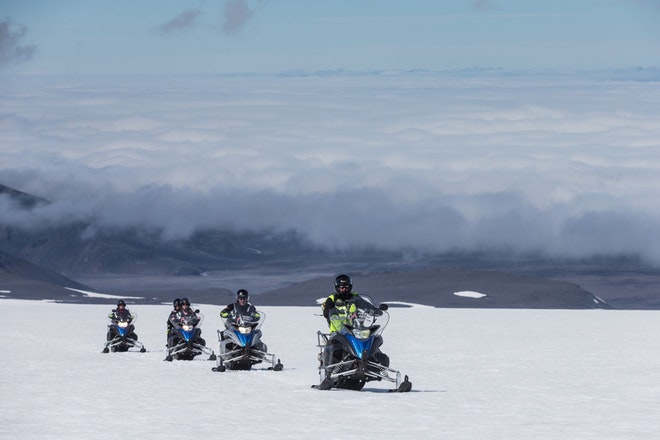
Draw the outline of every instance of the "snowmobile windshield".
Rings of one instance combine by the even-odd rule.
[[[348,331],[358,338],[362,339],[367,338],[372,334],[381,334],[389,321],[389,313],[378,308],[370,297],[366,296],[361,296],[354,301],[356,311],[352,314],[350,323],[346,325]]]
[[[375,303],[371,297],[364,295],[357,295],[347,302],[355,304],[356,308],[363,310],[371,310],[369,309],[375,310],[379,308]]]
[[[260,328],[265,319],[265,314],[258,312],[260,317],[255,317],[251,315],[245,315],[234,312],[227,318],[225,325],[228,329],[234,327],[240,332],[246,334]]]
[[[238,315],[235,320],[239,325],[249,326],[252,325],[255,321],[254,317],[250,315]]]
[[[193,329],[195,327],[200,325],[203,319],[203,315],[201,314],[196,315],[198,316],[191,315],[182,317],[181,322],[181,326],[185,331],[189,331]]]
[[[110,317],[108,318],[110,322],[115,324],[121,327],[128,327],[129,324],[134,323],[137,319],[137,314],[132,312],[130,316],[120,316]]]

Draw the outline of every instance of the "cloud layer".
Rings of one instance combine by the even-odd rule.
[[[39,225],[91,218],[98,227],[144,225],[161,229],[165,238],[181,238],[206,227],[245,230],[296,230],[318,246],[345,249],[357,246],[430,252],[500,250],[516,253],[538,252],[557,257],[581,257],[628,254],[660,265],[660,153],[657,79],[648,82],[648,72],[629,72],[632,79],[646,75],[644,82],[586,75],[465,71],[461,72],[259,77],[174,77],[170,78],[20,79],[5,81],[1,87],[3,107],[0,117],[0,182],[54,201],[27,216],[0,199],[0,223]]]

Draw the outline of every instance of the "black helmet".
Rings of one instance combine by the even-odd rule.
[[[181,300],[179,298],[175,298],[177,299],[174,299],[173,303],[173,307],[176,308],[181,306]]]
[[[335,292],[340,293],[340,287],[345,286],[348,288],[349,293],[352,289],[352,282],[351,277],[345,274],[340,274],[342,275],[339,275],[335,278],[334,283]]]
[[[190,306],[190,302],[187,297],[185,297],[181,299],[181,306],[185,305]]]
[[[239,291],[238,289],[236,296],[237,300],[240,299],[244,299],[248,300],[249,299],[249,295],[248,291],[244,289],[240,289]]]
[[[117,305],[117,307],[122,306],[126,307],[126,304],[124,300],[118,300]]]

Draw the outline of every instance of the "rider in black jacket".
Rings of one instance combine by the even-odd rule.
[[[131,338],[137,340],[138,338],[134,331],[134,326],[132,323],[134,317],[126,307],[126,304],[124,300],[119,300],[117,303],[117,307],[111,311],[108,315],[108,317],[114,325],[121,321],[127,321],[129,324],[127,335]],[[107,340],[110,341],[118,334],[114,326],[109,326],[107,334]]]

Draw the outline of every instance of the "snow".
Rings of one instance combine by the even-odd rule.
[[[390,355],[392,367],[411,377],[412,393],[385,393],[390,383],[369,383],[362,392],[311,390],[310,385],[318,382],[316,331],[325,327],[318,307],[265,307],[264,340],[285,366],[285,371],[211,372],[214,362],[204,360],[164,362],[165,321],[170,309],[165,305],[128,305],[139,317],[135,329],[149,352],[102,353],[109,305],[80,305],[4,299],[0,338],[0,394],[0,439],[104,439],[137,438],[159,439],[183,437],[210,438],[250,435],[273,439],[604,439],[651,439],[660,435],[660,362],[659,347],[660,315],[657,311],[438,309],[430,307],[392,307],[383,350]],[[216,329],[220,328],[219,306],[195,305],[206,315],[201,327],[209,346],[217,350]]]
[[[69,290],[84,294],[87,297],[93,298],[116,299],[123,299],[127,300],[132,299],[145,299],[142,297],[118,296],[118,295],[94,292],[67,287],[65,289]]]
[[[457,296],[477,299],[482,298],[488,296],[485,294],[473,291],[461,291],[459,292],[454,292],[454,295]]]

